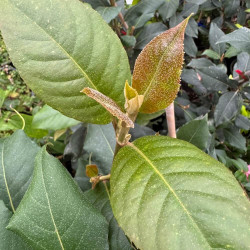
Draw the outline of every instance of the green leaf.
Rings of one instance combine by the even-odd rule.
[[[164,21],[174,15],[179,6],[179,0],[165,0],[165,2],[161,7],[159,10],[159,13],[162,17]]]
[[[189,122],[184,125],[178,129],[177,136],[178,139],[184,140],[191,143],[196,146],[202,150],[208,149],[207,148],[210,135],[208,128],[207,119],[207,115],[202,118],[196,119]]]
[[[225,53],[225,58],[230,58],[236,56],[239,52],[237,49],[232,46],[230,46]]]
[[[35,114],[33,118],[32,125],[33,128],[49,130],[55,130],[53,131],[59,130],[73,126],[78,124],[80,122],[76,120],[65,116],[58,111],[54,109],[47,105],[45,105],[45,106]]]
[[[120,11],[121,11],[121,7],[106,7],[100,6],[96,8],[96,10],[102,17],[107,23],[110,23],[112,19],[116,18]]]
[[[244,116],[239,114],[236,118],[235,123],[235,125],[239,128],[241,128],[246,130],[250,130],[250,122],[249,118],[248,118]]]
[[[137,58],[133,73],[132,87],[137,90],[139,95],[144,95],[144,100],[140,110],[143,113],[153,113],[161,110],[165,108],[173,102],[179,89],[180,76],[183,62],[183,57],[184,53],[183,48],[184,32],[189,18],[187,18],[177,26],[166,31],[154,38],[143,50]]]
[[[190,63],[186,66],[191,67],[197,69],[206,68],[211,66],[215,66],[216,65],[212,63],[209,59],[205,58],[199,58],[197,59],[192,59]]]
[[[151,120],[160,116],[165,112],[165,110],[161,110],[155,113],[149,114],[139,113],[136,119],[136,123],[140,124],[138,125],[146,126],[150,121]]]
[[[186,0],[186,2],[190,3],[194,3],[199,5],[204,3],[208,0]]]
[[[164,0],[150,1],[152,0],[141,0],[139,3],[129,8],[124,17],[129,26],[135,26],[136,29],[141,27],[154,16],[155,11],[164,3]]]
[[[231,161],[234,165],[234,166],[238,168],[238,170],[241,170],[247,172],[248,170],[248,164],[243,160],[239,158],[235,160],[233,159],[231,159]]]
[[[138,248],[146,250],[156,249],[188,249],[239,249],[243,250],[249,248],[250,226],[250,204],[247,197],[238,183],[226,167],[191,144],[180,140],[161,136],[149,136],[137,139],[134,143],[124,147],[117,154],[114,161],[111,174],[111,203],[114,214],[119,224],[128,236]]]
[[[221,59],[220,58],[220,55],[216,52],[210,49],[206,49],[202,54],[202,55],[206,55],[211,58],[217,60]]]
[[[142,30],[138,33],[140,34],[136,34],[136,44],[135,49],[143,49],[154,37],[167,30],[167,26],[165,25],[161,22],[155,22],[157,23],[152,23],[148,24],[142,28]]]
[[[33,171],[34,165],[34,159],[36,155],[40,148],[32,141],[28,138],[22,130],[17,130],[15,133],[5,139],[0,140],[0,180],[0,200],[3,200],[5,204],[10,210],[14,212],[18,206],[29,185]]]
[[[10,91],[6,90],[0,89],[0,107],[1,109],[6,97],[8,96],[9,92]]]
[[[119,226],[113,214],[111,207],[108,193],[106,192],[109,192],[107,185],[105,189],[105,186],[103,186],[108,184],[99,183],[93,190],[90,190],[84,193],[84,195],[89,201],[95,207],[99,210],[106,219],[109,224],[109,249],[112,250],[132,250],[131,244],[120,227]]]
[[[92,159],[97,165],[99,169],[101,174],[108,174],[110,171],[114,154],[115,147],[116,143],[116,138],[114,129],[112,125],[113,124],[101,125],[95,125],[89,124],[87,130],[87,134],[84,145],[84,150],[90,154],[91,152],[92,154]]]
[[[185,6],[184,4],[183,9],[181,13],[180,12],[181,16],[186,17],[187,17],[193,13],[194,14],[196,14],[199,8],[199,7],[196,3],[192,4],[194,3],[185,3]]]
[[[243,71],[241,72],[245,72],[249,70],[250,70],[250,55],[248,53],[244,52],[243,52],[237,55],[237,61],[234,66],[233,76],[235,77],[239,75],[234,71],[236,70],[238,70],[236,69]]]
[[[226,73],[221,69],[218,67],[214,66],[210,66],[206,68],[201,68],[197,70],[201,78],[203,84],[208,90],[213,91],[220,91],[224,92],[226,91],[228,87],[227,85],[228,77]]]
[[[214,113],[215,125],[218,126],[222,124],[231,120],[237,113],[240,107],[240,98],[237,92],[236,92],[230,91],[232,92],[227,92],[220,97],[219,100],[218,104],[216,105]]]
[[[125,35],[120,37],[121,41],[124,46],[129,48],[130,47],[134,47],[136,43],[136,38],[133,36],[129,35]]]
[[[228,145],[245,152],[247,150],[246,145],[246,138],[243,136],[241,134],[237,128],[232,127],[230,128],[223,129],[223,133],[225,138],[225,143]]]
[[[250,53],[250,31],[248,28],[244,27],[242,28],[241,28],[220,38],[218,42],[216,43],[225,43],[225,42],[230,44],[237,49],[241,51],[244,51]]]
[[[102,124],[109,123],[111,120],[109,113],[102,107],[94,101],[83,95],[79,92],[85,87],[90,87],[96,89],[116,101],[119,106],[123,108],[124,100],[123,91],[125,80],[130,81],[130,69],[126,53],[121,44],[117,36],[100,16],[88,4],[84,4],[77,0],[68,1],[66,0],[23,1],[15,0],[3,0],[1,3],[0,16],[0,28],[11,57],[13,62],[18,69],[21,76],[34,92],[50,106],[56,109],[67,116],[81,121]],[[12,20],[12,22],[7,24],[6,20]]]
[[[209,41],[210,45],[215,52],[219,55],[219,58],[213,58],[216,59],[220,59],[220,58],[225,51],[226,47],[226,45],[224,44],[216,44],[216,43],[221,37],[225,35],[223,31],[214,23],[212,22],[210,26],[209,35]],[[210,57],[212,56],[207,55]]]
[[[185,35],[184,44],[184,49],[185,53],[186,53],[190,56],[192,57],[196,57],[196,55],[198,51],[198,50],[193,38],[187,35]]]
[[[223,2],[224,12],[226,17],[231,17],[236,14],[237,11],[240,6],[240,0],[224,0]]]
[[[36,156],[35,163],[35,167],[32,181],[28,190],[25,195],[16,212],[10,221],[8,228],[19,235],[33,246],[34,249],[45,249],[49,250],[64,249],[108,249],[108,231],[107,224],[104,217],[84,198],[81,191],[67,171],[58,160],[48,154],[44,146]]]
[[[14,233],[6,229],[7,226],[12,215],[12,214],[7,208],[2,200],[0,200],[0,245],[0,249],[5,250],[16,250],[18,249],[23,250],[30,249],[24,241],[18,236]]]
[[[107,0],[85,0],[83,1],[91,5],[93,9],[95,9],[101,6],[106,7],[110,6],[110,2]],[[82,1],[84,0],[80,0]]]
[[[23,125],[23,121],[22,120],[19,116],[15,114],[9,118],[5,119],[5,117],[2,117],[2,119],[0,119],[0,131],[6,131],[11,130],[15,131],[19,129],[22,129]],[[32,116],[24,114],[20,114],[23,118],[25,121],[25,125],[24,130],[26,134],[30,137],[35,138],[41,138],[47,135],[48,133],[48,131],[46,130],[33,128],[32,124],[33,118]]]

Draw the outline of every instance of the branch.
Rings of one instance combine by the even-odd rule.
[[[122,24],[127,31],[129,27],[128,25],[124,19],[123,15],[120,11],[118,15],[118,16]],[[110,0],[111,7],[112,6],[117,7],[117,2],[116,4],[115,0]]]

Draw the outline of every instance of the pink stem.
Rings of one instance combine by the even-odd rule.
[[[174,103],[171,103],[165,110],[166,114],[166,117],[168,129],[168,135],[173,138],[176,138],[175,120],[174,109]]]

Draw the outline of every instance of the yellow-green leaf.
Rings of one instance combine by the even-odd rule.
[[[153,113],[165,108],[173,102],[179,89],[180,76],[183,62],[184,51],[183,50],[184,32],[189,19],[189,17],[175,27],[164,32],[152,40],[143,50],[138,57],[136,61],[133,76],[132,86],[136,89],[139,95],[144,95],[144,101],[139,112],[146,113]]]

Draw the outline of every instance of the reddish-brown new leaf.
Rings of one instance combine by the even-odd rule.
[[[175,27],[168,30],[153,39],[143,50],[138,57],[135,64],[133,75],[132,87],[136,89],[139,95],[144,95],[144,100],[140,110],[140,112],[147,113],[153,113],[163,109],[170,105],[174,100],[179,89],[180,76],[182,68],[184,52],[184,33],[189,17]]]

